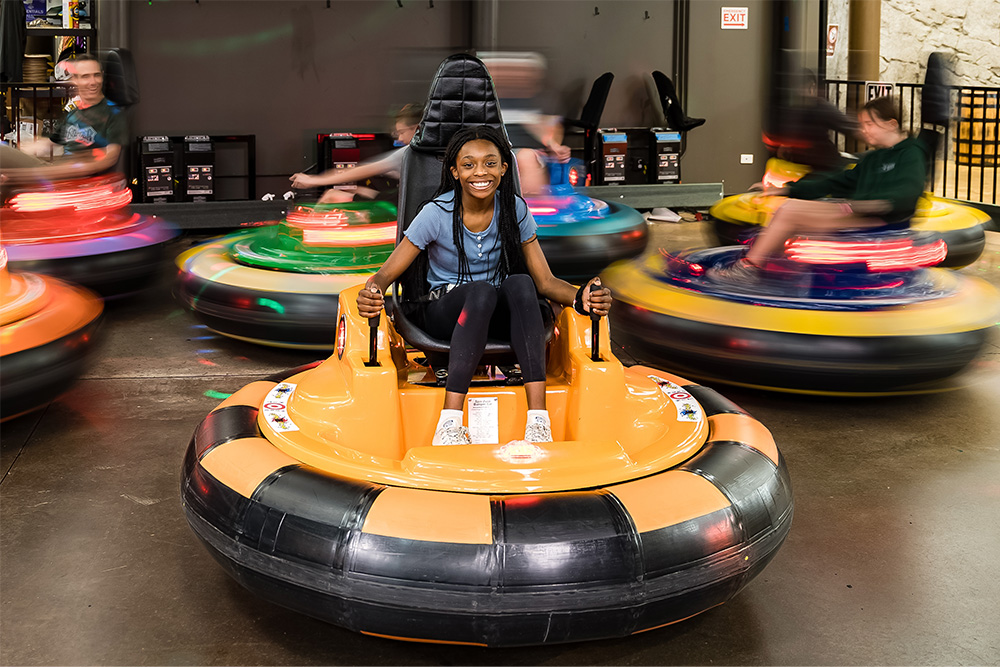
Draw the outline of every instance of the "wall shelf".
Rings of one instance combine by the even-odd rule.
[[[53,27],[27,27],[27,36],[39,36],[43,37],[50,36],[65,36],[92,37],[96,37],[96,29],[92,28],[64,28],[51,26]]]

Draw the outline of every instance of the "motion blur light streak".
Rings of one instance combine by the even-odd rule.
[[[293,26],[289,22],[271,29],[244,35],[236,35],[224,38],[213,37],[194,40],[161,40],[156,48],[162,53],[190,58],[200,58],[206,56],[218,55],[256,49],[265,44],[293,34]]]
[[[278,302],[274,300],[266,298],[258,298],[257,303],[259,305],[268,307],[272,309],[276,312],[280,314],[285,314],[285,308]]]
[[[221,400],[228,398],[233,394],[229,393],[225,393],[214,390],[208,390],[203,393],[203,395],[209,398]]]
[[[787,256],[794,261],[810,264],[838,264],[865,263],[870,271],[904,271],[922,267],[932,266],[943,260],[947,252],[946,244],[940,239],[933,243],[921,246],[914,246],[911,240],[904,240],[884,242],[849,242],[797,239],[788,243],[786,247]]]
[[[321,211],[317,209],[304,209],[300,207],[288,213],[286,220],[288,225],[293,227],[304,228],[319,227],[327,225],[331,225],[336,228],[341,228],[349,222],[349,217],[346,211],[342,209],[334,209],[327,211]]]
[[[287,214],[286,223],[290,233],[301,233],[302,242],[307,245],[345,248],[394,243],[396,234],[396,222],[372,223],[369,211],[361,210],[329,209],[299,207]]]
[[[11,207],[17,212],[32,212],[45,211],[63,208],[72,208],[77,211],[100,209],[112,210],[128,205],[132,199],[131,189],[117,189],[111,184],[81,190],[55,193],[51,192],[23,192],[14,196],[11,201]]]
[[[237,268],[237,265],[229,264],[231,265],[225,265],[225,267],[213,274],[210,279],[213,281],[218,281],[222,276],[231,271]]]
[[[331,247],[352,247],[392,243],[396,235],[396,223],[380,225],[371,224],[359,229],[342,228],[336,229],[302,229],[302,241],[308,245],[319,245]]]

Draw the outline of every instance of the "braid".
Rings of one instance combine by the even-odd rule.
[[[511,275],[526,272],[526,266],[520,236],[520,219],[518,219],[516,201],[521,198],[515,193],[513,178],[502,180],[498,193],[500,200],[498,220],[499,226],[499,235],[501,242],[501,252],[495,275],[497,281],[501,282]],[[527,216],[527,207],[525,203],[525,211]]]

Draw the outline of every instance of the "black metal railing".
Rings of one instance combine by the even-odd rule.
[[[950,124],[944,127],[936,158],[931,166],[931,182],[934,194],[944,197],[997,205],[998,167],[1000,163],[1000,88],[979,86],[949,86],[952,107],[955,111]],[[920,116],[921,84],[895,83],[893,96],[897,103],[904,130],[916,135],[922,127],[922,120]],[[852,113],[865,104],[865,82],[829,80],[826,85],[828,99],[842,110]],[[858,138],[838,136],[838,147],[845,152],[858,153],[869,148]]]

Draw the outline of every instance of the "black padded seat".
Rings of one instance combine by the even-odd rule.
[[[104,80],[103,87],[103,92],[106,98],[115,104],[122,107],[131,107],[140,101],[138,78],[132,54],[128,49],[120,48],[109,49],[102,59],[102,68]]]
[[[103,93],[106,99],[121,108],[126,124],[130,129],[133,125],[134,107],[140,100],[138,75],[132,54],[127,48],[114,48],[107,51],[101,59],[103,75]],[[136,158],[131,149],[131,129],[126,136],[116,168],[124,174],[131,173],[133,162]]]
[[[593,84],[587,100],[584,105],[579,119],[563,119],[564,126],[584,129],[584,162],[589,174],[594,174],[596,170],[597,150],[597,132],[615,75],[610,72],[606,72],[596,79]]]
[[[668,126],[672,129],[684,132],[689,131],[704,124],[706,119],[687,116],[681,106],[673,81],[661,71],[652,71],[652,77],[659,96],[664,116]]]
[[[456,131],[467,126],[488,125],[499,130],[507,138],[492,80],[483,62],[471,55],[457,54],[444,59],[432,81],[423,116],[403,161],[401,172],[397,238],[398,243],[422,204],[432,199],[441,184],[442,159],[448,143]],[[432,364],[440,365],[450,350],[450,342],[432,337],[407,315],[414,307],[407,300],[404,287],[419,262],[415,262],[396,284],[390,299],[394,327],[409,344],[427,354]],[[510,342],[488,339],[482,363],[503,363],[515,358]],[[551,339],[554,331],[554,317],[548,301],[540,300],[547,330],[546,340]],[[517,177],[516,165],[510,165],[506,174]]]

